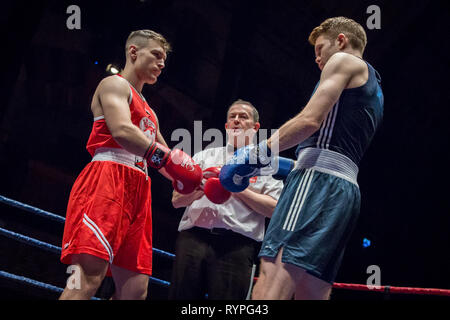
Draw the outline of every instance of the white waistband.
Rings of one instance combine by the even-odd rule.
[[[358,166],[349,158],[337,152],[326,149],[314,148],[305,148],[300,151],[298,157],[296,165],[294,169],[310,168],[322,172],[337,176],[341,178],[345,179],[358,186],[357,182]]]
[[[95,154],[91,161],[110,161],[126,165],[134,169],[137,169],[147,174],[147,164],[145,159],[141,157],[135,155],[123,149],[113,148],[98,148],[95,152]]]

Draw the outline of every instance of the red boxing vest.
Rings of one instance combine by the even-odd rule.
[[[129,104],[131,115],[131,119],[132,123],[141,129],[147,137],[153,140],[156,139],[157,125],[156,117],[154,113],[147,103],[134,88],[130,83],[131,94],[129,100]],[[108,128],[105,120],[103,116],[95,118],[90,136],[88,140],[86,148],[89,153],[93,156],[98,148],[122,148],[113,138]]]

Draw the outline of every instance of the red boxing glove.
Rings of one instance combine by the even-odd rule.
[[[218,178],[220,173],[220,168],[218,167],[211,167],[204,170],[203,171],[203,178],[208,179],[214,177]]]
[[[152,142],[144,156],[148,165],[158,170],[164,167],[173,180],[173,186],[176,191],[182,194],[188,194],[193,192],[198,187],[199,187],[202,181],[202,169],[196,164],[195,164],[191,157],[179,149],[170,150],[170,149],[157,142]]]
[[[166,163],[170,155],[171,151],[170,149],[161,144],[157,142],[152,142],[148,148],[144,156],[144,157],[147,161],[147,164],[152,167],[159,170],[160,169],[165,166]]]
[[[231,193],[222,186],[218,177],[220,173],[220,168],[214,167],[204,169],[203,173],[203,177],[207,180],[203,188],[204,189],[204,193],[208,199],[212,202],[216,204],[221,204],[227,201],[231,197]]]
[[[199,165],[195,164],[192,158],[184,152],[178,149],[174,149],[170,154],[166,163],[164,167],[166,171],[173,179],[173,186],[176,191],[182,194],[189,194],[199,187],[202,181],[202,171]]]

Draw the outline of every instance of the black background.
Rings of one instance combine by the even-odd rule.
[[[226,109],[231,102],[239,98],[252,101],[259,110],[262,128],[277,128],[300,111],[307,101],[320,74],[314,62],[314,51],[307,41],[310,31],[328,17],[343,15],[355,19],[366,28],[368,44],[364,58],[381,73],[385,102],[384,122],[360,165],[359,183],[362,195],[361,216],[350,242],[336,282],[366,283],[368,265],[380,266],[382,285],[450,288],[449,230],[450,212],[447,178],[450,129],[448,121],[450,103],[448,85],[449,59],[449,4],[444,1],[234,1],[230,0],[104,1],[2,1],[2,90],[0,108],[0,194],[63,216],[72,184],[90,158],[85,148],[92,124],[90,100],[99,81],[108,74],[105,69],[109,63],[124,65],[124,44],[129,32],[139,29],[152,29],[163,34],[174,47],[156,86],[144,86],[143,93],[158,116],[162,133],[171,148],[179,142],[171,140],[171,133],[179,127],[193,132],[193,120],[202,120],[203,130],[217,128],[223,131]],[[0,270],[63,287],[67,276],[58,256],[1,236],[0,241]],[[174,209],[170,203],[172,189],[170,183],[155,172],[150,172],[153,188],[153,235],[155,247],[173,253],[178,224],[184,209]],[[0,226],[60,246],[63,225],[0,203]],[[54,299],[57,295],[0,278],[0,298]],[[68,30],[66,8],[74,3],[81,8],[81,30]],[[171,262],[157,255],[154,262],[154,277],[169,281]],[[335,290],[333,299],[383,299],[385,295]],[[367,7],[374,4],[381,8],[381,29],[368,30],[366,23],[368,18]],[[167,289],[150,283],[149,299],[166,299]],[[362,246],[363,237],[371,240],[371,247]],[[283,152],[283,156],[294,157],[293,149]],[[411,299],[406,296],[389,297],[400,299]]]

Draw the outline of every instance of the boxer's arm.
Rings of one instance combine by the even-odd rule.
[[[174,208],[178,208],[185,207],[190,205],[196,200],[200,199],[204,194],[203,190],[200,189],[195,191],[190,194],[185,195],[181,194],[174,190],[173,193],[172,199],[172,203]]]
[[[256,193],[248,188],[243,191],[238,193],[234,193],[232,194],[243,202],[249,207],[256,212],[266,217],[271,218],[272,215],[278,201],[272,197],[268,195]]]
[[[109,77],[102,80],[99,85],[97,93],[104,117],[108,128],[112,136],[117,143],[126,150],[139,156],[143,156],[147,149],[151,141],[141,130],[132,123],[131,119],[131,115],[128,102],[129,90],[128,84],[118,77]]]
[[[328,114],[353,76],[362,72],[361,64],[356,63],[350,55],[343,53],[335,53],[326,64],[322,72],[319,86],[303,110],[295,117],[290,120],[280,127],[268,141],[268,146],[273,150],[283,151],[297,145],[309,137],[318,130]]]

